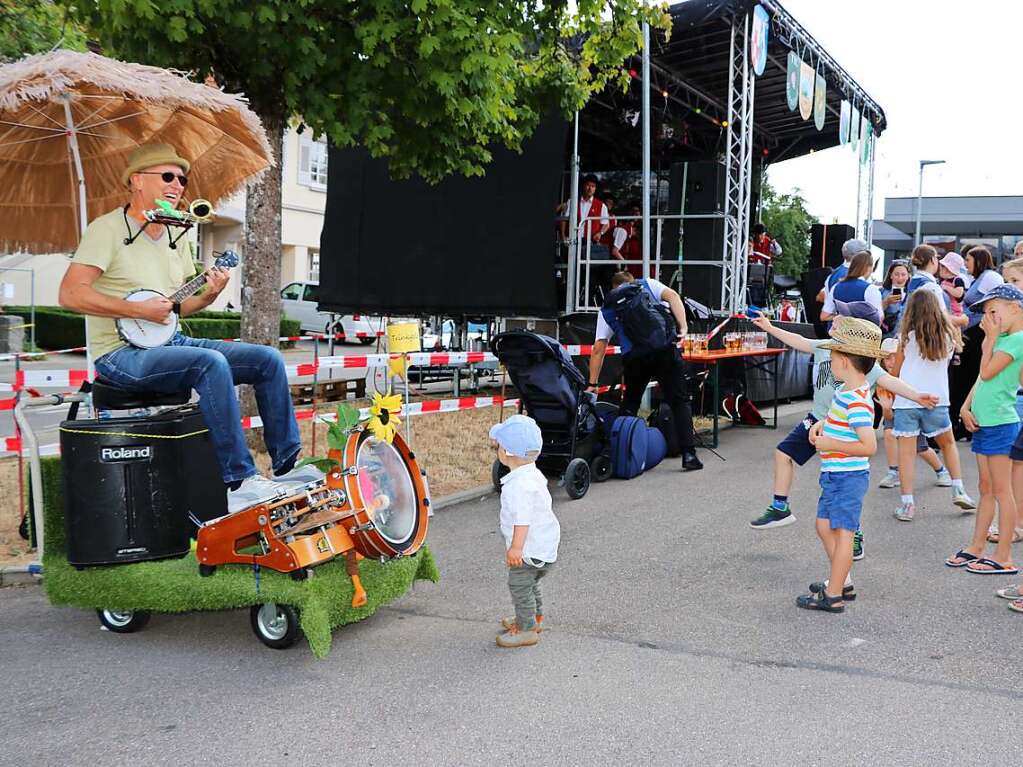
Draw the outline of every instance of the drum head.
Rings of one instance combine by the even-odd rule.
[[[356,460],[358,471],[358,483],[367,512],[375,523],[377,532],[390,544],[400,551],[416,534],[419,511],[419,501],[407,466],[401,455],[393,445],[370,436],[359,445]]]

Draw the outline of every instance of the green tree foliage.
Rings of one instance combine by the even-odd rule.
[[[621,64],[641,46],[641,21],[667,27],[666,11],[637,0],[579,0],[573,13],[563,0],[548,5],[506,0],[365,0],[343,4],[328,0],[164,0],[61,0],[72,5],[112,52],[140,62],[212,74],[230,91],[244,92],[260,116],[300,116],[309,127],[341,146],[361,143],[377,156],[389,156],[392,172],[400,176],[415,172],[433,180],[452,173],[480,174],[491,157],[487,147],[497,142],[516,147],[531,131],[553,96],[566,111],[579,106],[612,78],[626,78]]]
[[[15,60],[29,54],[45,52],[58,45],[75,50],[85,50],[86,37],[80,26],[67,18],[67,12],[52,0],[0,0],[0,62]]]
[[[774,259],[775,273],[798,277],[805,271],[810,248],[810,229],[817,219],[806,209],[806,202],[799,189],[794,189],[791,193],[778,194],[765,179],[763,186],[761,206],[761,220],[769,232],[781,245],[784,253]]]

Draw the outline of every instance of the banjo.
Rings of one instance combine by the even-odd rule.
[[[165,324],[142,319],[120,318],[115,321],[118,334],[123,341],[137,348],[148,349],[162,346],[169,342],[179,328],[179,316],[175,313],[171,313],[172,321]],[[208,272],[204,271],[180,287],[177,291],[167,298],[173,302],[179,304],[196,293],[206,282]],[[238,265],[239,261],[238,255],[231,249],[221,254],[216,260],[212,268],[232,268]],[[164,297],[162,293],[149,289],[141,289],[130,292],[124,299],[130,302],[139,302],[158,297]]]

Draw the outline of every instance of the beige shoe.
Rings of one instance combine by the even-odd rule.
[[[516,626],[515,617],[510,618],[505,618],[501,620],[501,626],[505,631],[509,630],[514,626]],[[543,622],[544,618],[542,614],[535,616],[535,631],[540,634],[543,630]]]
[[[535,631],[520,631],[516,625],[496,637],[496,643],[499,647],[508,648],[515,648],[536,645],[539,640],[539,634]]]

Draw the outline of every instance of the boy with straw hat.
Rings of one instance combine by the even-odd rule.
[[[815,528],[830,562],[829,580],[810,584],[810,593],[797,598],[797,607],[828,612],[843,612],[845,601],[855,599],[855,591],[849,576],[853,560],[853,537],[859,526],[863,502],[869,486],[869,457],[875,453],[877,446],[873,423],[874,410],[867,375],[885,354],[881,347],[882,335],[879,327],[870,321],[848,317],[837,317],[831,332],[832,340],[820,346],[831,351],[831,367],[836,380],[844,382],[836,389],[827,417],[810,428],[809,439],[821,457],[821,491]]]

